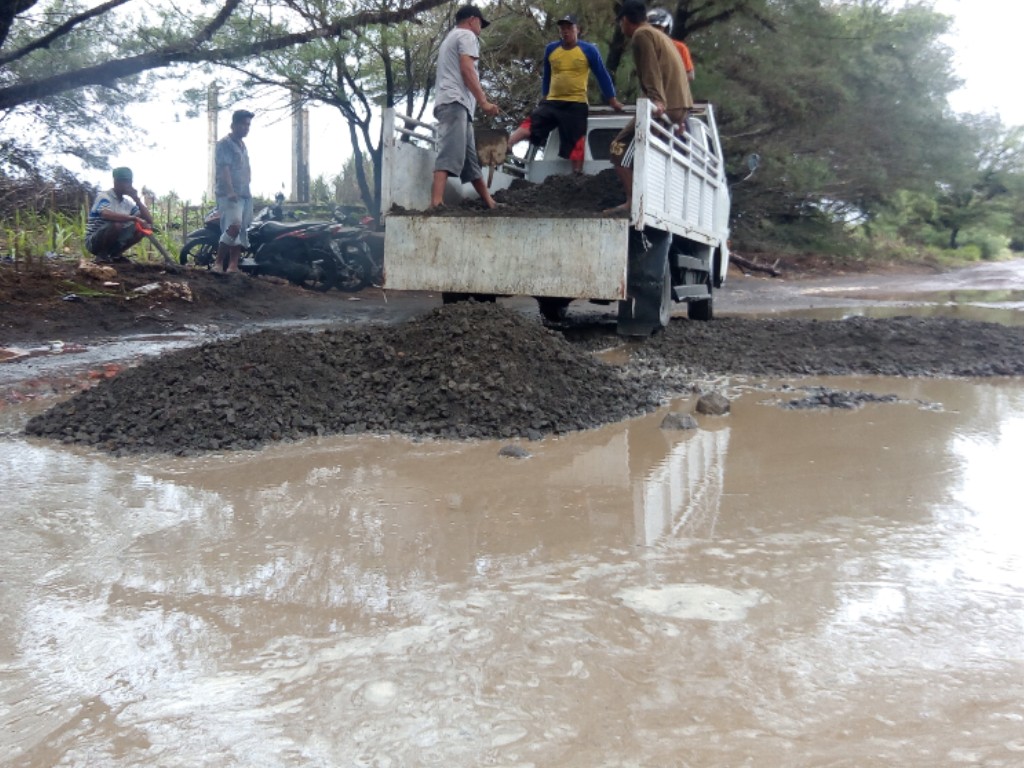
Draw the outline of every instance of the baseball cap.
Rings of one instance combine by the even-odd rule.
[[[457,23],[461,22],[473,17],[481,19],[481,27],[486,29],[491,23],[485,19],[480,9],[474,5],[466,5],[459,8],[456,12],[455,19]]]
[[[133,178],[133,173],[131,169],[127,167],[119,167],[113,169],[112,174],[113,180],[117,181],[121,180],[130,182]]]
[[[576,15],[571,13],[569,13],[564,15],[564,16],[557,20],[556,24],[571,24],[579,27],[578,19]]]
[[[646,13],[647,11],[645,3],[638,0],[625,0],[616,15],[616,22],[626,17],[632,20],[642,19],[646,21]]]

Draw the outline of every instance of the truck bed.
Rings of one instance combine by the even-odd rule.
[[[612,300],[626,298],[628,222],[623,218],[592,218],[584,219],[503,217],[491,214],[468,217],[416,215],[390,215],[386,229],[386,287],[397,290],[420,290],[558,297],[583,297]]]
[[[386,289],[620,300],[629,296],[630,231],[651,229],[677,236],[694,245],[690,252],[708,271],[716,248],[723,253],[718,262],[723,278],[728,256],[723,232],[727,231],[728,203],[717,144],[702,121],[690,126],[682,139],[653,120],[649,102],[642,99],[637,109],[637,148],[635,157],[633,206],[629,217],[553,217],[542,208],[533,216],[502,217],[499,212],[462,216],[407,213],[428,208],[434,155],[432,126],[385,112],[383,211],[403,210],[385,217],[385,285]],[[495,172],[491,192],[506,187],[512,181],[499,170]],[[468,189],[450,179],[447,194],[457,201]],[[599,171],[602,164],[589,157],[591,170]]]

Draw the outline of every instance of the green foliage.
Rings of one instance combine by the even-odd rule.
[[[17,126],[6,141],[0,142],[0,168],[11,174],[18,152],[27,152],[39,157],[74,156],[87,167],[106,168],[111,147],[109,135],[129,130],[130,124],[123,112],[127,105],[144,98],[145,91],[139,77],[127,77],[118,81],[116,88],[94,87],[42,96],[0,115],[9,126]],[[118,25],[127,22],[127,14],[102,14],[87,20],[44,47],[38,47],[3,64],[1,84],[38,80],[60,71],[88,66],[101,60],[132,54],[133,47],[120,40]],[[7,56],[30,47],[32,43],[85,10],[86,6],[74,0],[51,0],[33,8],[33,12],[18,17],[0,51]]]
[[[756,151],[763,161],[753,178],[733,186],[733,237],[743,244],[864,259],[874,250],[903,256],[1002,258],[1010,247],[1024,250],[1024,128],[1007,128],[990,116],[953,115],[946,97],[960,85],[952,68],[953,54],[942,41],[950,21],[927,3],[894,4],[886,0],[651,0],[673,11],[676,37],[687,40],[698,66],[693,95],[714,103],[730,172],[744,176],[743,158]],[[235,52],[210,61],[228,61],[244,82],[225,91],[251,94],[254,88],[286,88],[289,102],[327,104],[346,119],[352,158],[335,177],[314,180],[311,192],[316,205],[364,203],[374,213],[380,203],[381,150],[378,120],[382,107],[394,105],[402,114],[429,119],[437,48],[452,24],[457,2],[428,2],[415,20],[365,24],[339,35],[310,34],[304,46],[268,46],[257,60],[244,51],[285,34],[322,30],[356,13],[385,14],[408,7],[408,0],[290,0],[286,3],[244,3],[211,33],[209,46]],[[125,105],[144,96],[144,82],[134,74],[99,85],[45,92],[0,115],[9,129],[0,141],[0,212],[5,252],[33,254],[79,246],[81,191],[39,164],[43,157],[64,151],[100,168],[106,164],[107,136],[120,130]],[[44,46],[25,48],[88,8],[78,0],[45,0],[16,16],[8,36],[0,40],[0,93],[12,85],[168,47],[202,49],[207,42],[191,39],[225,7],[221,4],[152,5],[143,19],[130,4],[92,17],[79,16],[70,31]],[[505,0],[485,4],[493,24],[483,35],[480,70],[485,90],[505,111],[493,124],[511,128],[538,100],[543,47],[558,36],[554,20],[568,11],[580,15],[582,38],[597,44],[612,65],[620,98],[630,102],[637,94],[630,56],[614,20],[614,0]],[[52,194],[29,197],[3,188],[24,180],[50,183]],[[41,211],[51,207],[69,217],[14,223],[12,210]],[[187,224],[158,206],[162,237]],[[65,190],[71,207],[57,196]],[[197,107],[206,94],[194,94]]]

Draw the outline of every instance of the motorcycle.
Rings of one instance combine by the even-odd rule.
[[[377,220],[372,216],[367,214],[365,207],[358,205],[339,205],[334,208],[333,217],[336,222],[359,228],[365,233],[364,238],[372,264],[372,272],[368,280],[369,285],[382,286],[384,278],[384,232],[377,229]]]
[[[248,230],[249,247],[245,250],[239,268],[250,275],[268,274],[284,278],[295,284],[316,290],[326,291],[333,287],[345,292],[355,292],[370,284],[374,271],[374,266],[364,229],[335,222],[312,221],[283,223],[283,195],[278,194],[275,205],[260,210]],[[190,232],[179,256],[179,263],[211,268],[215,263],[220,235],[220,213],[215,209],[205,216],[203,228]]]

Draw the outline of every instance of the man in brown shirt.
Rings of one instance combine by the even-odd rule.
[[[646,5],[638,0],[625,0],[618,13],[617,20],[624,35],[630,39],[636,69],[642,93],[652,102],[655,117],[665,116],[673,125],[682,125],[687,113],[693,102],[686,73],[680,55],[668,37],[647,22]],[[613,140],[610,147],[611,157],[627,194],[626,203],[608,211],[613,212],[629,211],[631,207],[633,180],[633,142],[635,131],[635,118]]]

